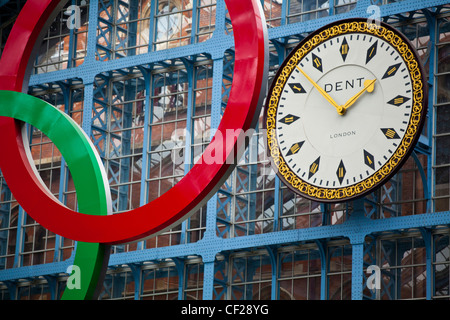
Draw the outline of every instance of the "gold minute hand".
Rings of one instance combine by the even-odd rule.
[[[334,106],[339,114],[342,115],[344,114],[345,110],[342,106],[338,105],[328,94],[325,90],[324,90],[306,74],[300,67],[296,66],[296,67],[313,85],[319,92],[330,104]]]
[[[376,79],[372,80],[365,80],[364,83],[364,88],[354,96],[347,101],[347,103],[343,105],[344,112],[352,105],[356,102],[359,97],[366,91],[370,93],[371,92],[374,90],[374,84],[376,80]]]

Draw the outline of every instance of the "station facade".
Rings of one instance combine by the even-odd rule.
[[[108,269],[99,299],[176,300],[253,300],[448,299],[450,295],[450,40],[450,5],[444,1],[332,0],[260,0],[267,24],[270,50],[269,83],[290,51],[310,33],[329,23],[353,17],[376,18],[393,26],[405,35],[417,50],[428,80],[428,109],[427,122],[412,154],[400,171],[379,189],[364,198],[364,215],[354,214],[353,202],[324,204],[303,198],[286,187],[273,170],[267,155],[262,112],[259,121],[239,162],[219,191],[189,218],[170,230],[150,239],[129,244],[112,246]],[[223,0],[69,0],[48,29],[35,59],[28,93],[52,104],[72,117],[90,136],[103,162],[111,188],[114,214],[135,209],[161,196],[187,174],[208,145],[226,107],[233,80],[234,55],[233,26]],[[68,278],[67,267],[72,264],[76,242],[46,230],[30,217],[19,205],[0,172],[0,298],[4,300],[60,299]],[[60,152],[44,134],[35,128],[27,127],[31,153],[41,178],[52,193],[69,208],[77,211],[77,198],[71,175]],[[25,1],[2,1],[0,9],[0,42],[2,50],[15,19]],[[381,287],[377,293],[367,287],[370,266],[377,266],[381,273]],[[78,12],[66,10],[74,5]]]

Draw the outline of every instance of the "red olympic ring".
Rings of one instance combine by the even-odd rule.
[[[141,240],[159,233],[188,217],[218,190],[235,166],[237,153],[244,145],[244,141],[235,137],[224,141],[215,136],[203,154],[215,154],[216,161],[211,164],[202,156],[201,163],[196,163],[192,168],[175,186],[155,200],[139,208],[119,214],[102,216],[79,213],[69,209],[56,200],[35,174],[24,146],[20,122],[10,118],[0,117],[0,151],[0,167],[8,185],[16,199],[29,215],[47,229],[64,237],[77,241],[108,244],[119,244]],[[259,0],[225,0],[233,26],[235,46],[235,56],[234,77],[228,103],[217,131],[221,133],[227,130],[244,131],[254,127],[257,121],[265,94],[268,63],[268,42],[264,16]],[[28,18],[16,21],[20,28],[13,29],[20,41],[8,42],[1,59],[0,82],[0,90],[23,91],[30,68],[29,62],[40,32],[53,12],[61,6],[61,1],[57,0],[32,1],[33,6],[28,8],[31,14],[21,16]]]

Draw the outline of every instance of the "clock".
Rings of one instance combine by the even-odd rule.
[[[312,33],[294,48],[282,64],[273,80],[266,99],[264,115],[264,126],[267,131],[268,155],[277,174],[284,183],[295,192],[306,198],[321,202],[341,202],[361,197],[373,191],[394,175],[411,153],[420,136],[426,118],[427,106],[426,84],[423,69],[415,49],[401,33],[384,23],[368,24],[366,19],[353,19],[334,22]]]

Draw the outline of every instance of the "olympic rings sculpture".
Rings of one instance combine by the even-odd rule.
[[[83,266],[84,286],[82,291],[64,293],[66,299],[90,299],[95,298],[107,265],[110,245],[138,241],[158,234],[187,218],[208,200],[220,187],[234,168],[238,151],[244,146],[242,141],[236,137],[225,141],[213,138],[204,155],[213,150],[217,151],[216,144],[220,143],[220,160],[212,164],[202,160],[195,164],[185,177],[159,198],[139,208],[112,216],[109,188],[105,173],[94,147],[80,127],[67,116],[49,104],[25,94],[27,87],[34,49],[42,29],[64,5],[66,1],[52,0],[28,0],[17,19],[6,44],[0,63],[0,99],[0,168],[9,187],[17,201],[32,218],[49,230],[66,238],[78,241],[74,263]],[[227,106],[217,131],[234,130],[247,130],[255,126],[265,94],[268,69],[268,42],[264,16],[259,0],[225,0],[233,26],[235,45],[235,57],[234,78]],[[71,210],[59,202],[43,184],[36,172],[22,128],[22,124],[19,120],[32,124],[45,133],[56,145],[66,160],[73,177],[79,203],[79,213]]]

